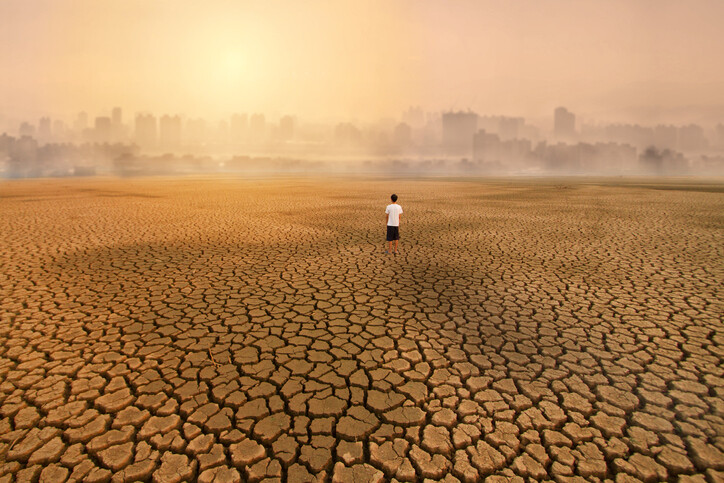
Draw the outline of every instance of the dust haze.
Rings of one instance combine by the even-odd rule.
[[[12,0],[0,4],[0,63],[11,67],[0,79],[0,175],[9,178],[55,176],[187,174],[196,173],[389,173],[443,175],[721,175],[724,171],[724,64],[717,61],[724,36],[717,20],[724,17],[724,3],[702,0],[687,5],[675,1],[550,2],[542,16],[539,3],[529,0],[512,3],[462,1],[449,6],[433,2],[305,2],[304,6],[273,2],[177,2],[173,5],[135,1],[94,3],[85,0],[24,2]]]

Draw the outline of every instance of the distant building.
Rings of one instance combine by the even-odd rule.
[[[88,114],[85,112],[80,112],[77,116],[73,126],[74,130],[80,135],[84,130],[88,128]]]
[[[27,122],[23,122],[20,126],[18,132],[20,137],[21,137],[25,136],[34,138],[35,136],[35,127],[31,124]]]
[[[160,146],[164,149],[174,149],[180,147],[181,143],[181,117],[178,115],[173,116],[165,115],[160,118],[159,127],[159,140]]]
[[[39,176],[42,174],[38,161],[38,152],[39,148],[36,140],[29,136],[24,135],[10,144],[9,149],[8,174],[12,177]]]
[[[646,174],[655,174],[659,175],[666,174],[685,174],[688,170],[688,162],[681,152],[673,151],[667,149],[659,150],[654,147],[650,147],[639,155],[639,166]]]
[[[290,141],[294,138],[295,121],[292,116],[286,115],[288,116],[283,116],[280,120],[278,135],[279,140],[284,141]]]
[[[724,148],[724,124],[720,123],[715,126],[714,131],[714,145],[721,149]]]
[[[350,123],[339,123],[335,128],[334,134],[335,144],[342,146],[360,144],[362,137],[361,131],[357,127]]]
[[[554,136],[559,140],[566,140],[570,141],[575,139],[575,115],[563,107],[557,107],[554,112]]]
[[[425,117],[425,113],[421,107],[417,106],[415,107],[410,107],[403,113],[402,117],[402,121],[406,124],[415,129],[419,129],[425,126],[426,121]]]
[[[473,158],[476,162],[487,163],[497,163],[501,162],[500,155],[501,140],[497,134],[490,133],[484,130],[480,130],[474,135],[473,148]]]
[[[477,130],[478,116],[475,112],[448,112],[443,114],[442,119],[442,146],[446,153],[456,155],[471,156],[473,148],[473,138]]]
[[[67,130],[65,122],[61,120],[55,120],[53,123],[52,134],[54,141],[58,142],[62,142],[66,141],[67,135]]]
[[[41,143],[48,143],[52,141],[51,119],[48,117],[43,117],[39,120],[38,133],[38,141]]]
[[[678,146],[680,151],[698,151],[704,149],[707,144],[703,128],[700,126],[692,124],[680,127],[678,135]]]
[[[499,134],[500,120],[500,116],[491,116],[487,115],[485,116],[479,116],[478,119],[477,126],[478,130],[484,131],[488,134]]]
[[[509,140],[521,138],[525,122],[524,118],[518,117],[509,117],[501,116],[498,122],[498,133],[500,136],[501,140]]]
[[[266,140],[266,122],[264,114],[257,113],[251,116],[249,125],[250,137],[252,142],[261,142]]]
[[[222,145],[226,145],[229,143],[230,139],[229,140],[230,132],[229,124],[226,120],[221,120],[218,124],[215,132],[213,137],[215,142]]]
[[[406,147],[412,145],[412,128],[408,123],[404,122],[396,125],[393,136],[394,144],[398,147]]]
[[[202,118],[187,120],[184,133],[184,144],[190,146],[200,146],[206,143],[206,122]]]
[[[638,125],[622,124],[614,124],[605,127],[605,140],[620,143],[629,144],[638,148],[643,149],[650,146],[655,143],[655,132],[653,128]]]
[[[579,144],[568,144],[564,143],[548,144],[544,142],[537,145],[536,150],[536,154],[543,162],[544,167],[548,170],[561,172],[574,173],[580,173],[581,169],[581,164],[580,155],[581,148]]]
[[[578,151],[581,171],[586,173],[607,174],[621,174],[630,173],[637,170],[637,151],[633,146],[615,143],[580,143],[576,145]]]
[[[548,144],[541,141],[532,152],[545,169],[555,172],[574,174],[592,173],[599,174],[623,174],[638,171],[637,152],[635,147],[629,145],[613,143],[582,143],[570,144],[564,143]]]
[[[122,109],[119,107],[114,107],[112,111],[112,124],[115,126],[120,126],[122,123]]]
[[[477,126],[478,130],[483,130],[489,134],[497,134],[503,140],[517,139],[525,136],[525,119],[521,117],[495,116],[479,116]]]
[[[676,126],[670,125],[659,125],[654,128],[654,145],[660,148],[671,149],[676,149],[678,145],[678,130]]]
[[[515,139],[501,140],[499,135],[480,130],[474,135],[473,161],[483,164],[487,168],[494,167],[497,169],[504,167],[510,167],[521,164],[529,157],[532,149],[531,141],[524,139]]]
[[[112,138],[112,121],[110,117],[96,117],[94,125],[94,135],[93,137],[96,142],[105,143],[111,142]]]
[[[249,125],[247,114],[234,114],[231,118],[229,131],[230,141],[232,145],[237,145],[247,142]]]
[[[533,142],[537,142],[540,138],[540,132],[538,128],[532,125],[528,124],[524,124],[520,129],[519,136],[522,138],[527,139]]]
[[[157,145],[157,122],[156,117],[150,114],[140,114],[136,116],[135,123],[135,133],[134,135],[135,141],[141,148],[148,149],[154,149]]]
[[[691,161],[690,169],[700,175],[708,175],[721,176],[724,172],[724,155],[702,155]]]
[[[112,138],[114,142],[118,142],[123,140],[123,133],[122,110],[120,107],[113,108],[111,117],[112,123]]]
[[[14,142],[15,138],[11,136],[10,136],[6,133],[2,133],[4,134],[0,134],[0,153],[5,153],[6,155],[9,151],[11,144]]]

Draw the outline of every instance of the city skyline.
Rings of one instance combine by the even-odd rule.
[[[372,120],[393,115],[413,104],[430,111],[469,109],[499,115],[520,115],[535,121],[548,117],[553,108],[564,106],[584,117],[610,122],[714,122],[724,114],[724,67],[716,59],[724,38],[716,20],[724,16],[724,3],[702,0],[687,3],[649,0],[600,2],[552,1],[542,13],[539,4],[528,0],[507,4],[488,2],[457,2],[453,5],[432,2],[352,3],[211,2],[202,6],[189,2],[106,2],[102,5],[80,0],[29,3],[12,0],[0,4],[0,62],[12,67],[0,81],[0,121],[68,116],[80,106],[88,112],[109,111],[118,104],[129,112],[177,113],[206,118],[223,118],[241,110],[281,116],[289,112],[311,120]]]
[[[705,128],[697,124],[647,126],[636,124],[582,124],[576,113],[560,105],[552,113],[553,130],[541,130],[523,117],[481,115],[471,110],[428,113],[418,107],[411,107],[402,113],[399,121],[389,120],[363,125],[347,122],[314,125],[289,114],[273,121],[261,113],[237,113],[215,125],[199,117],[145,113],[124,118],[122,107],[114,107],[110,116],[89,117],[87,112],[80,112],[71,125],[44,116],[36,124],[25,122],[20,125],[18,137],[0,134],[0,159],[6,158],[0,176],[9,177],[116,175],[264,172],[351,170],[368,174],[388,170],[420,174],[534,174],[721,175],[724,164],[724,123]]]
[[[311,126],[323,130],[345,128],[375,130],[388,133],[398,138],[402,129],[408,139],[414,131],[431,134],[434,141],[443,146],[450,145],[450,138],[446,139],[445,125],[454,126],[459,124],[460,132],[446,134],[456,138],[452,145],[471,142],[478,130],[500,135],[504,139],[552,140],[556,142],[571,143],[588,138],[596,131],[599,142],[604,137],[599,132],[608,131],[608,137],[616,140],[640,138],[630,143],[639,147],[656,146],[675,149],[679,130],[688,138],[694,129],[699,141],[688,143],[687,149],[712,149],[719,152],[724,145],[724,123],[701,125],[693,122],[648,124],[628,123],[587,122],[563,106],[556,107],[542,127],[521,116],[504,116],[465,110],[450,109],[438,112],[427,112],[419,106],[410,106],[397,116],[366,122],[315,122],[302,119],[292,113],[270,118],[266,113],[252,112],[237,112],[225,118],[208,120],[202,117],[167,113],[139,112],[124,115],[124,109],[116,105],[108,116],[105,111],[94,116],[85,111],[80,111],[71,119],[60,119],[43,116],[36,121],[26,120],[10,127],[0,125],[0,134],[35,137],[42,143],[57,142],[114,142],[135,141],[141,146],[160,145],[182,146],[189,136],[191,144],[204,142],[214,131],[224,131],[227,142],[239,145],[251,139],[289,142],[297,139],[295,131],[301,126]]]

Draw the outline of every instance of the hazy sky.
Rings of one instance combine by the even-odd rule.
[[[129,116],[138,111],[180,113],[189,116],[223,116],[233,112],[293,113],[307,119],[326,117],[368,119],[385,115],[398,116],[408,105],[421,105],[430,110],[473,108],[481,113],[547,116],[558,104],[596,117],[638,111],[642,108],[665,109],[724,106],[724,64],[721,60],[724,43],[724,0],[587,0],[437,1],[415,0],[306,1],[0,0],[0,114],[7,118],[34,117],[44,113],[68,117],[82,109],[96,116],[119,104]]]

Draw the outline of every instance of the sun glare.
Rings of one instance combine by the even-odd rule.
[[[230,80],[236,80],[240,79],[244,72],[245,64],[245,60],[243,54],[237,51],[226,51],[221,58],[220,69],[224,77]]]

